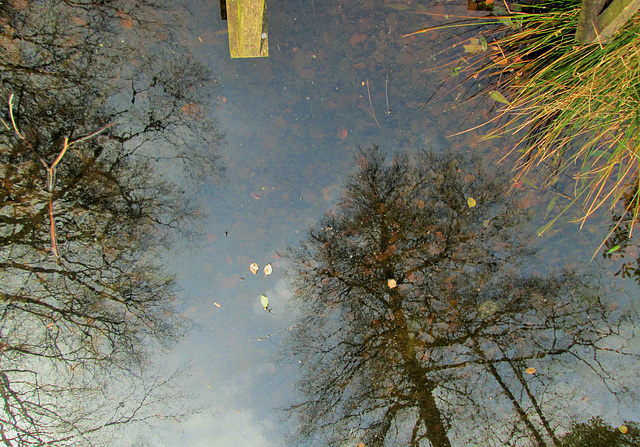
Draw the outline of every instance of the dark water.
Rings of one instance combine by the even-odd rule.
[[[547,206],[554,195],[534,185],[509,183],[513,157],[501,162],[513,140],[480,141],[484,128],[472,130],[490,116],[493,101],[460,102],[456,78],[438,88],[464,53],[452,45],[465,40],[440,32],[403,37],[456,15],[472,15],[463,4],[415,2],[281,2],[268,4],[269,58],[230,60],[226,30],[216,2],[193,2],[176,18],[123,2],[105,13],[109,18],[86,43],[91,48],[81,57],[105,56],[71,69],[84,81],[66,84],[47,72],[49,65],[67,71],[68,65],[39,58],[33,47],[7,45],[2,57],[13,68],[3,73],[3,94],[16,93],[16,116],[25,138],[17,138],[7,109],[3,137],[3,389],[24,392],[21,399],[6,397],[2,423],[14,446],[55,439],[62,446],[85,439],[107,446],[114,435],[125,437],[118,445],[279,446],[298,439],[299,445],[409,445],[413,436],[416,445],[559,445],[572,424],[600,416],[612,433],[638,420],[635,322],[636,284],[617,275],[621,260],[591,259],[610,227],[607,212],[593,218],[583,229],[563,218],[540,238],[536,232],[559,209]],[[114,121],[118,124],[61,158],[51,206],[44,183],[64,139],[87,135]],[[32,10],[17,0],[2,9],[15,36]],[[32,387],[27,369],[36,370],[46,383],[88,388],[62,395]],[[39,399],[56,412],[62,406],[79,419],[73,425],[32,404]],[[85,28],[86,14],[61,6],[67,15],[61,23]],[[64,32],[52,26],[30,31],[48,45]],[[51,250],[50,208],[57,215],[58,258]],[[153,267],[177,274],[175,284],[167,285]],[[148,217],[175,223],[182,235]],[[170,123],[157,138],[152,123]],[[21,402],[29,402],[32,421],[20,411]],[[199,63],[213,72],[210,79],[200,76]],[[68,404],[84,394],[94,403]],[[115,307],[103,315],[102,299]],[[53,12],[38,23],[56,23]],[[180,367],[183,371],[166,385],[165,380]],[[129,347],[149,343],[147,353]],[[292,249],[306,239],[308,251]],[[282,410],[301,403],[298,413]],[[102,370],[91,363],[99,353]],[[162,176],[174,185],[153,182]],[[165,30],[164,19],[178,25]]]

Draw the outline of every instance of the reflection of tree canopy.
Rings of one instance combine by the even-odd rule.
[[[0,392],[3,404],[0,419],[3,445],[95,445],[95,434],[107,428],[169,414],[184,403],[168,404],[170,397],[159,392],[169,387],[171,379],[146,369],[148,351],[172,343],[185,329],[174,308],[176,292],[173,278],[162,271],[161,256],[175,230],[183,230],[198,214],[185,193],[156,170],[162,162],[174,179],[189,174],[208,176],[217,171],[214,146],[220,139],[215,125],[205,113],[209,73],[176,43],[177,23],[167,0],[50,1],[1,1],[0,98],[13,97],[14,126],[6,106],[0,136],[1,175],[0,198]],[[117,123],[97,136],[77,143],[64,154],[52,176],[46,173],[65,144],[91,134],[111,123]],[[57,250],[52,250],[53,239],[57,239]]]
[[[293,251],[293,290],[303,309],[303,322],[290,343],[304,371],[299,387],[305,398],[291,408],[300,420],[298,438],[299,444],[359,445],[453,445],[517,445],[525,437],[538,446],[557,444],[556,426],[541,409],[563,404],[553,400],[551,372],[556,362],[579,359],[600,376],[605,376],[595,344],[616,330],[589,279],[567,270],[550,273],[530,265],[532,256],[519,239],[516,225],[524,217],[516,202],[510,199],[504,184],[485,173],[479,163],[466,162],[461,157],[423,154],[414,161],[403,154],[387,164],[383,155],[376,149],[362,153],[357,171],[346,186],[343,200],[309,234],[308,241]]]
[[[635,423],[628,422],[619,427],[612,427],[603,422],[601,418],[596,417],[586,422],[573,424],[570,431],[561,437],[560,442],[560,447],[636,447],[640,446],[640,427]]]

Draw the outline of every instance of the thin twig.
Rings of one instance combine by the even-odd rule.
[[[25,142],[33,153],[38,157],[40,161],[48,171],[49,167],[45,160],[39,155],[28,141],[19,131],[16,124],[13,112],[13,102],[12,102],[14,94],[12,93],[9,98],[8,104],[9,106],[9,112],[14,132]]]
[[[298,322],[290,327],[286,328],[284,328],[276,332],[257,339],[254,341],[263,341],[269,338],[287,331],[291,331],[299,325]]]
[[[368,97],[369,100],[372,113],[372,115],[378,127],[381,129],[381,127],[375,115],[374,109],[372,105],[371,94],[370,96],[369,82],[367,78],[366,82]]]
[[[53,204],[51,196],[49,202],[50,225],[51,243],[51,250],[53,254],[56,258],[60,258],[57,242],[57,237],[55,227],[55,220],[53,214]]]
[[[13,111],[13,102],[12,102],[14,94],[12,93],[9,98],[9,111],[11,120],[13,127],[14,130],[19,137],[29,144],[25,137],[20,133],[17,127],[14,116]]]
[[[68,149],[73,145],[80,142],[85,141],[100,134],[110,127],[116,124],[115,122],[107,125],[97,131],[73,141],[70,143],[68,138],[64,138],[64,143],[62,149],[52,164],[50,165],[35,151],[33,147],[23,135],[19,132],[13,112],[13,100],[14,94],[11,94],[8,101],[10,118],[13,129],[17,136],[25,142],[33,153],[37,156],[47,171],[47,187],[50,193],[52,193],[55,185],[55,181],[56,167],[63,157]],[[60,258],[57,241],[56,228],[53,210],[53,199],[51,194],[49,201],[50,232],[51,240],[51,251],[56,258]],[[0,119],[6,128],[10,130],[9,125]]]
[[[116,122],[107,125],[95,132],[89,135],[85,136],[73,141],[68,145],[69,147],[73,145],[74,144],[87,140],[93,137],[98,135],[106,130],[116,124]]]

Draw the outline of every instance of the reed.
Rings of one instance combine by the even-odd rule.
[[[481,92],[498,102],[499,110],[485,124],[494,124],[485,139],[515,134],[520,136],[509,152],[520,152],[515,168],[517,179],[523,179],[535,169],[542,172],[546,186],[554,186],[560,177],[567,175],[572,179],[572,190],[563,203],[562,211],[541,230],[546,230],[561,215],[576,205],[580,211],[576,220],[582,225],[596,210],[605,205],[611,208],[629,193],[633,197],[625,202],[625,215],[636,223],[640,210],[640,192],[638,185],[640,150],[640,134],[638,127],[640,116],[640,16],[636,15],[607,43],[577,44],[575,36],[581,2],[574,0],[562,0],[536,6],[531,12],[518,12],[512,7],[495,17],[466,20],[455,24],[457,28],[468,26],[473,27],[475,35],[466,41],[464,70],[468,79],[483,81],[485,85]],[[435,28],[425,28],[417,33],[427,32]],[[478,30],[478,23],[485,25]]]

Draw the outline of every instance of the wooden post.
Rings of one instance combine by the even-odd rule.
[[[230,53],[231,58],[264,57],[268,57],[268,40],[266,14],[266,0],[226,0],[228,32]]]
[[[576,33],[576,40],[580,43],[587,44],[591,44],[599,42],[605,43],[612,39],[614,35],[640,8],[640,0],[614,0],[603,12],[602,9],[606,0],[583,0],[578,22]]]

